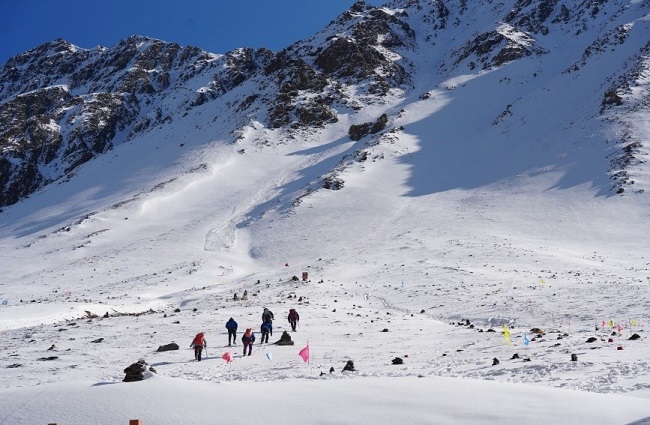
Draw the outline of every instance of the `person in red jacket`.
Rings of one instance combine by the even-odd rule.
[[[190,346],[190,347],[194,347],[195,353],[195,360],[197,361],[201,361],[202,357],[202,352],[205,347],[207,347],[207,342],[204,337],[204,333],[200,331],[194,338]]]
[[[292,330],[292,331],[296,331],[297,324],[299,320],[299,315],[295,309],[290,309],[288,316],[288,320],[291,326]]]
[[[252,347],[255,340],[255,335],[252,330],[252,328],[247,328],[246,331],[242,337],[241,340],[243,344],[243,355],[246,356],[246,355],[250,356],[252,352]],[[246,354],[247,350],[248,347],[248,354]]]

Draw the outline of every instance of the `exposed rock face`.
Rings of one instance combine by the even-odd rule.
[[[563,73],[574,75],[598,61],[602,55],[635,41],[633,21],[650,13],[647,2],[588,0],[572,3],[559,0],[519,0],[471,2],[464,0],[396,0],[379,8],[359,0],[317,34],[275,53],[267,49],[240,48],[221,55],[141,36],[132,36],[111,47],[79,48],[60,38],[10,59],[0,70],[0,207],[11,205],[49,184],[73,175],[79,166],[119,146],[172,123],[193,119],[193,113],[204,110],[211,118],[200,124],[208,126],[218,121],[232,123],[232,134],[240,134],[249,120],[271,129],[283,129],[291,134],[323,128],[368,106],[376,107],[387,104],[391,94],[406,95],[412,90],[417,66],[426,67],[426,75],[439,82],[482,71],[492,70],[526,58],[544,57],[557,47],[547,36],[574,37],[591,33],[581,57],[570,58]],[[629,93],[649,91],[643,75],[648,66],[650,40],[642,48],[628,49],[629,56],[603,84],[600,108],[601,116],[628,130],[632,121],[622,117],[647,111],[648,105],[629,101]],[[646,140],[624,130],[622,136],[611,141],[615,151],[609,156],[612,191],[622,193],[635,182],[628,170],[643,165]],[[351,126],[349,135],[354,141],[383,130],[390,120]],[[341,188],[343,181],[333,176],[323,179],[323,187]],[[476,26],[476,16],[490,15],[494,26]],[[615,25],[611,24],[623,15],[627,20]],[[511,117],[516,105],[504,111]],[[495,125],[506,122],[505,114]],[[419,99],[428,100],[431,91]]]

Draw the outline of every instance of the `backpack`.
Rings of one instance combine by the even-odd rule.
[[[297,320],[299,316],[298,315],[297,311],[294,309],[290,309],[290,311],[288,317],[289,320]]]
[[[193,344],[196,346],[203,346],[204,344],[204,333],[201,332],[196,335],[193,341]]]

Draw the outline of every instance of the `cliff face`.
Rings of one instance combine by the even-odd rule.
[[[591,77],[581,71],[587,67],[602,67],[599,81],[593,84],[599,98],[596,115],[581,117],[586,120],[605,118],[612,125],[628,129],[610,141],[619,148],[609,153],[611,188],[622,193],[631,183],[630,167],[642,167],[647,149],[639,129],[630,128],[629,113],[647,114],[647,88],[649,32],[644,19],[650,11],[647,2],[584,0],[576,4],[559,0],[455,1],[396,0],[376,9],[360,0],[321,31],[278,52],[243,48],[221,55],[145,37],[133,36],[109,48],[83,49],[57,39],[10,59],[0,70],[0,207],[14,204],[35,191],[74,172],[76,168],[124,142],[133,140],[155,128],[189,119],[188,111],[213,103],[222,121],[233,123],[233,133],[253,119],[270,130],[295,131],[316,131],[339,121],[341,114],[352,115],[365,111],[368,107],[388,109],[396,96],[407,99],[425,75],[434,85],[468,74],[485,73],[527,58],[539,58],[540,71],[554,55],[570,59],[560,75],[576,81]],[[494,111],[499,126],[504,124],[512,110],[509,106],[505,111]],[[519,83],[524,97],[528,84],[538,84],[536,74]]]

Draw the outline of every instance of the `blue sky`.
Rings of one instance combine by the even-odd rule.
[[[0,64],[4,64],[9,58],[57,38],[63,38],[80,47],[89,49],[99,45],[108,47],[131,35],[143,35],[185,45],[193,45],[214,53],[223,53],[238,47],[266,47],[272,50],[278,50],[317,31],[353,4],[355,0],[249,0],[243,1],[221,0],[115,0],[107,1],[85,0],[2,0],[0,7]],[[369,4],[378,5],[385,0],[366,0]]]

